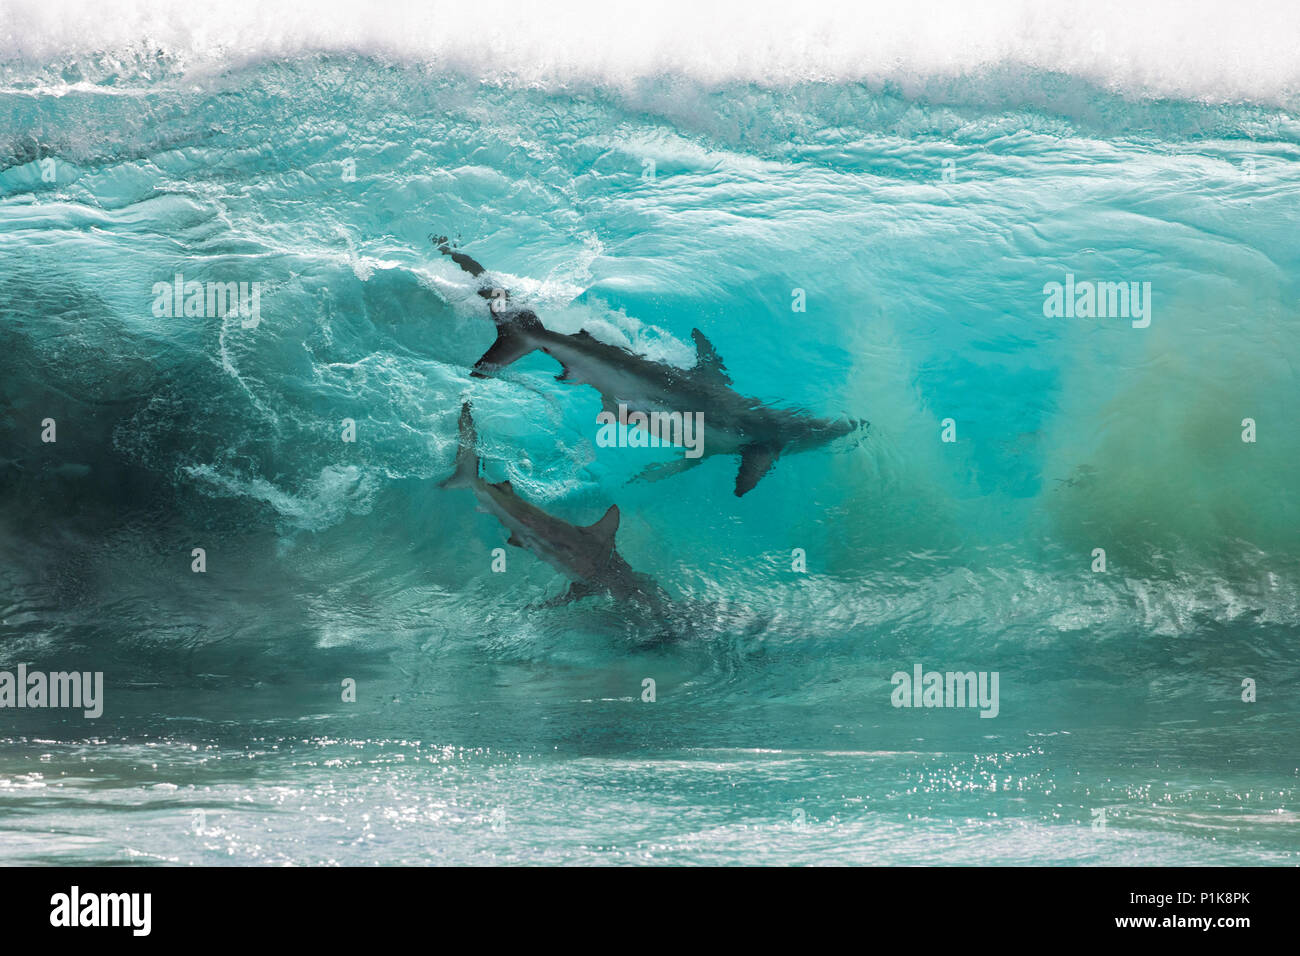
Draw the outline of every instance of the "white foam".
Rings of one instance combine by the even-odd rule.
[[[939,0],[875,2],[859,0],[661,0],[425,0],[387,3],[362,0],[266,0],[256,3],[206,2],[170,3],[163,0],[0,0],[0,59],[49,63],[71,56],[105,53],[133,63],[160,50],[192,73],[260,59],[320,51],[371,53],[529,83],[588,82],[619,84],[668,73],[704,83],[753,82],[776,85],[807,79],[917,82],[926,78],[964,75],[1006,64],[1071,74],[1105,86],[1138,94],[1216,101],[1290,102],[1300,86],[1300,5],[1291,0],[1234,0],[1232,4],[1202,0]]]

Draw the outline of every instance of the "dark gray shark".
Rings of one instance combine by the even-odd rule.
[[[627,349],[602,342],[584,330],[570,335],[547,330],[532,310],[511,308],[507,291],[484,284],[478,293],[492,302],[492,314],[497,326],[497,340],[475,364],[472,374],[481,378],[538,349],[556,359],[564,367],[558,381],[591,385],[600,392],[604,409],[617,417],[620,403],[632,414],[704,413],[703,454],[649,467],[636,478],[654,481],[684,471],[712,455],[733,454],[741,456],[735,487],[736,496],[744,496],[770,470],[779,456],[819,447],[868,424],[863,421],[821,419],[793,410],[776,408],[737,394],[716,350],[699,329],[691,330],[698,356],[694,368],[682,369],[646,358]],[[451,248],[443,236],[433,240],[440,250],[473,276],[480,279],[487,270],[469,256]]]
[[[562,573],[572,582],[567,592],[547,602],[545,606],[555,606],[598,593],[609,593],[617,600],[635,602],[655,612],[661,612],[668,606],[669,598],[652,578],[634,571],[615,549],[615,537],[620,521],[619,508],[613,504],[594,525],[579,527],[551,515],[516,495],[509,481],[490,483],[480,476],[480,458],[476,450],[477,439],[470,406],[467,401],[462,406],[459,422],[459,443],[454,474],[442,482],[442,487],[468,487],[473,491],[482,509],[495,516],[510,532],[507,544],[529,550]]]

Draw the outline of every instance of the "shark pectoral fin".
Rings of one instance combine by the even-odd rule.
[[[699,464],[704,460],[703,456],[695,458],[684,457],[670,461],[654,463],[648,466],[629,481],[633,482],[652,482],[661,480],[683,472]]]
[[[581,599],[599,593],[602,589],[586,581],[572,583],[565,596],[566,602]]]
[[[574,581],[566,591],[548,600],[540,605],[541,608],[553,608],[562,606],[573,601],[582,599],[597,593],[602,590],[586,582]]]
[[[697,348],[697,363],[692,371],[705,374],[710,380],[731,386],[732,381],[726,371],[720,356],[712,344],[700,329],[692,329],[692,338]]]
[[[526,548],[525,544],[513,531],[507,541],[508,545],[520,548]]]
[[[617,505],[611,505],[601,519],[584,529],[587,532],[595,537],[601,545],[611,551],[613,550],[615,537],[621,519],[621,515]]]
[[[771,468],[777,457],[778,449],[770,445],[749,444],[741,450],[741,461],[736,481],[735,494],[739,498],[753,489],[758,482]]]

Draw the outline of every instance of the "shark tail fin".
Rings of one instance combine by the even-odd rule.
[[[474,259],[466,254],[458,251],[450,243],[446,236],[430,237],[440,253],[451,258],[455,264],[475,278],[482,276],[486,271],[484,267]]]
[[[479,476],[479,457],[476,450],[477,438],[469,401],[462,404],[459,422],[459,442],[453,475],[441,482],[440,487],[447,488],[470,486]]]
[[[530,333],[544,331],[542,324],[533,311],[527,309],[494,314],[497,327],[497,339],[475,364],[472,373],[472,377],[486,377],[487,372],[507,366],[537,348],[537,344],[530,338]]]

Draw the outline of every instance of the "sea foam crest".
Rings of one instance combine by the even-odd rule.
[[[970,75],[1007,65],[1073,75],[1117,91],[1220,102],[1288,103],[1300,87],[1300,6],[1289,0],[1240,0],[1229,6],[1205,0],[991,0],[930,0],[916,4],[854,0],[560,0],[542,5],[508,0],[424,0],[375,4],[343,0],[284,0],[259,3],[213,2],[179,5],[161,0],[0,0],[0,61],[43,64],[96,55],[101,70],[165,61],[193,74],[261,60],[324,52],[368,54],[519,82],[625,84],[670,73],[698,82],[784,84],[806,80],[917,83],[936,77]]]

